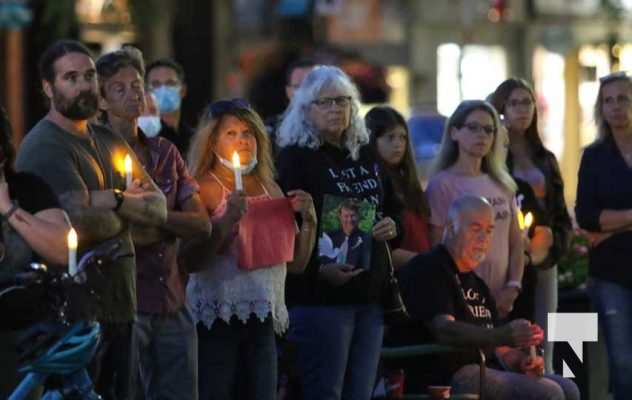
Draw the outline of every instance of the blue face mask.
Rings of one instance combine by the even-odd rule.
[[[158,136],[162,127],[160,117],[156,116],[140,116],[138,119],[138,126],[142,131],[146,137],[152,138]]]
[[[156,98],[159,111],[162,113],[166,113],[173,112],[179,110],[181,105],[180,86],[171,86],[163,85],[156,88],[152,91]]]

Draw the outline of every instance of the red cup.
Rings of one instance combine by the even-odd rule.
[[[438,386],[430,385],[427,387],[428,395],[429,393],[431,399],[436,400],[441,400],[450,399],[450,396],[451,386]]]
[[[388,399],[399,399],[403,398],[404,390],[405,375],[403,369],[397,369],[389,373],[386,378],[386,393]]]

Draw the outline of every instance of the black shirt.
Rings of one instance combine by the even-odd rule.
[[[366,146],[362,149],[358,160],[353,160],[347,150],[324,144],[319,149],[314,149],[292,146],[281,149],[278,160],[279,184],[285,192],[296,189],[301,189],[311,194],[318,217],[322,214],[323,202],[326,194],[368,201],[376,206],[378,215],[397,218],[396,203],[392,190],[382,190],[384,183],[380,180],[377,162]],[[288,274],[286,290],[288,304],[365,304],[381,302],[385,287],[388,269],[386,247],[384,242],[373,241],[371,252],[371,266],[369,271],[361,273],[342,286],[334,287],[318,278],[319,261],[317,255],[318,251],[313,251],[311,259],[304,273],[300,275]],[[319,218],[318,231],[321,222]]]
[[[496,305],[487,286],[481,278],[473,272],[459,273],[457,268],[449,252],[443,245],[439,244],[430,251],[416,256],[407,264],[399,270],[399,281],[403,300],[412,319],[427,325],[438,315],[452,315],[455,320],[474,324],[481,327],[492,328],[496,325],[497,317]],[[450,376],[462,366],[478,362],[478,356],[474,350],[466,350],[462,352],[443,357],[439,367],[446,376]]]
[[[187,159],[187,154],[191,140],[194,134],[193,130],[181,120],[177,130],[173,128],[169,125],[163,121],[161,121],[161,130],[158,135],[167,139],[175,145],[179,149],[180,153],[185,160]]]
[[[17,201],[20,207],[26,211],[33,214],[46,209],[55,208],[60,208],[58,200],[54,193],[48,184],[36,175],[24,172],[10,174],[6,177],[9,189],[11,199]]]
[[[40,178],[30,173],[17,173],[9,172],[6,177],[9,189],[9,194],[12,201],[17,202],[20,208],[32,214],[36,213],[43,210],[53,208],[59,208],[59,203],[57,198],[50,187]],[[26,242],[4,217],[0,217],[1,228],[0,233],[0,240],[2,243],[2,247],[0,259],[0,277],[5,277],[11,275],[27,266],[30,262],[39,261],[39,257],[34,253]]]
[[[627,166],[612,137],[610,136],[590,145],[584,150],[579,169],[577,195],[575,212],[579,226],[585,230],[597,232],[601,231],[599,219],[602,211],[607,209],[614,210],[621,210],[632,209],[632,169]],[[590,249],[589,256],[589,274],[596,278],[620,284],[632,289],[632,271],[628,265],[632,257],[632,231],[624,231],[612,235],[595,247]]]

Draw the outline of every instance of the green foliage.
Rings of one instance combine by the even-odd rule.
[[[588,276],[588,261],[589,241],[585,234],[578,230],[575,230],[571,239],[571,244],[568,252],[562,257],[558,263],[558,282],[559,288],[576,288],[585,286]]]

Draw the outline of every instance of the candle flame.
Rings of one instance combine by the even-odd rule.
[[[78,237],[76,231],[72,228],[71,228],[67,236],[67,240],[68,248],[71,249],[77,249],[78,245]]]
[[[233,167],[235,168],[239,168],[241,167],[240,163],[240,159],[238,153],[235,151],[233,154],[232,159]]]
[[[124,169],[125,173],[131,173],[132,171],[132,160],[129,154],[126,154],[125,158],[124,159]]]
[[[518,210],[517,215],[517,216],[519,227],[521,231],[524,230],[525,226],[525,219],[524,215],[521,210]]]
[[[524,227],[527,229],[529,229],[532,224],[534,220],[533,216],[531,212],[528,212],[524,218]]]

